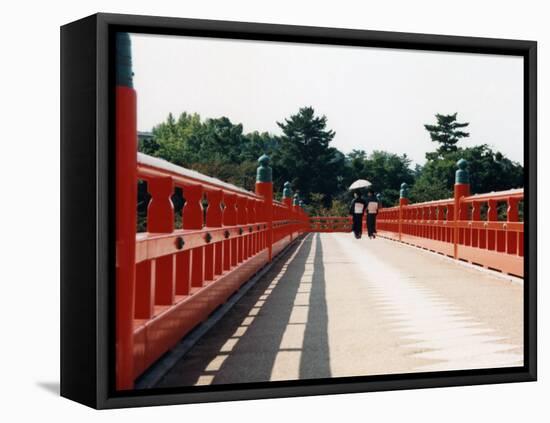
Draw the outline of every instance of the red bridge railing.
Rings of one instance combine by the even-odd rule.
[[[458,171],[454,198],[414,204],[408,202],[406,184],[402,184],[401,197],[399,206],[380,209],[377,220],[377,231],[380,236],[399,241],[446,255],[450,257],[521,277],[524,275],[524,224],[521,220],[520,206],[523,201],[523,188],[484,194],[470,195],[467,174],[464,167]]]
[[[181,338],[203,321],[259,270],[298,236],[307,231],[308,218],[301,206],[293,205],[288,195],[281,202],[273,200],[273,186],[266,156],[260,159],[261,165],[257,174],[268,172],[268,177],[259,177],[255,193],[150,156],[137,153],[136,187],[138,180],[146,181],[151,198],[148,205],[146,223],[147,231],[135,234],[134,270],[125,274],[135,274],[133,284],[123,284],[131,289],[117,291],[117,304],[131,302],[132,321],[131,350],[123,354],[126,360],[131,359],[133,363],[131,375],[124,375],[130,384],[162,355],[177,344]],[[175,212],[171,197],[177,188],[181,188],[185,202],[182,211],[182,229],[175,229]],[[135,203],[127,213],[135,213]],[[206,199],[208,206],[204,210],[203,203]]]
[[[351,217],[321,217],[318,216],[314,217],[309,217],[309,232],[351,232],[352,228],[352,222]]]
[[[282,202],[273,200],[272,172],[267,155],[260,158],[254,193],[216,179],[137,152],[137,100],[132,78],[130,35],[122,32],[117,39],[116,58],[116,155],[116,260],[116,314],[116,389],[121,390],[133,389],[136,378],[228,298],[245,282],[297,237],[308,230],[308,217],[299,203],[297,195],[291,200],[290,182],[285,184]],[[136,233],[138,180],[146,181],[151,198],[147,208],[146,232]],[[185,202],[182,211],[182,229],[175,229],[175,211],[171,198],[177,188],[181,189]],[[207,209],[202,208],[204,199],[208,202]]]

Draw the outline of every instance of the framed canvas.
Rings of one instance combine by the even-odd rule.
[[[527,41],[110,14],[97,14],[61,27],[61,395],[95,408],[106,408],[529,381],[536,379],[536,41]]]

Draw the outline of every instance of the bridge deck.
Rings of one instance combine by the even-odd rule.
[[[521,366],[523,354],[523,287],[490,273],[466,267],[436,255],[380,238],[355,240],[351,234],[338,233],[308,234],[296,245],[237,303],[235,307],[188,352],[159,383],[161,387],[302,379],[497,367]]]

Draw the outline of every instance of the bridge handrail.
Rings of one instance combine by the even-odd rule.
[[[255,192],[250,192],[231,184],[138,152],[137,115],[137,96],[129,77],[118,80],[115,89],[115,239],[115,318],[115,348],[116,390],[132,390],[137,377],[228,298],[245,282],[299,235],[307,231],[307,215],[296,198],[292,204],[290,183],[285,185],[283,202],[273,201],[272,170],[269,166],[269,157],[264,155],[258,159]],[[147,207],[147,232],[136,233],[139,180],[145,180],[151,198]],[[171,199],[176,186],[182,189],[185,201],[182,212],[182,229],[176,229],[174,206]],[[123,74],[131,75],[131,62],[128,58],[128,51],[125,47],[123,55],[117,55],[116,66]],[[202,205],[205,193],[209,201],[205,212]],[[119,41],[128,42],[127,34],[122,34]]]
[[[228,183],[216,178],[205,175],[197,171],[185,168],[174,164],[162,159],[138,152],[137,154],[138,172],[138,177],[144,179],[148,179],[157,177],[170,176],[178,183],[183,184],[201,184],[205,190],[217,190],[222,189],[226,191],[249,197],[260,199],[261,197],[254,193],[232,184]]]
[[[125,377],[133,380],[220,305],[256,272],[301,234],[308,230],[307,215],[301,206],[292,205],[290,197],[279,201],[273,199],[273,185],[271,181],[256,182],[256,193],[220,180],[142,153],[137,153],[135,181],[144,180],[151,198],[147,207],[146,232],[134,232],[135,244],[133,255],[134,269],[126,274],[134,274],[133,290],[122,295],[133,299],[132,351],[124,355],[133,359],[133,372]],[[182,229],[175,228],[175,211],[171,198],[176,188],[181,188],[185,202],[181,211]],[[129,213],[135,212],[135,206],[125,203]],[[202,202],[206,196],[209,205],[204,210]]]
[[[491,200],[504,201],[510,199],[524,199],[524,188],[517,188],[513,189],[502,191],[486,193],[472,195],[463,197],[461,201],[486,201]]]
[[[382,236],[447,255],[451,257],[523,277],[523,257],[524,253],[523,240],[524,224],[521,219],[519,206],[524,197],[523,188],[519,188],[487,193],[470,194],[469,179],[464,162],[459,161],[460,169],[457,173],[457,181],[454,187],[454,198],[410,204],[406,184],[402,185],[400,202],[398,206],[383,208],[378,212],[377,227]],[[505,221],[499,218],[499,206],[502,202],[507,204]]]
[[[309,218],[309,232],[351,232],[351,216],[313,216]]]

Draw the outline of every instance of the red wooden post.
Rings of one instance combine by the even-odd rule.
[[[175,217],[173,204],[171,198],[174,188],[172,177],[159,177],[148,180],[148,191],[151,196],[151,200],[148,206],[147,225],[148,232],[153,233],[171,233],[174,229],[174,221]]]
[[[467,166],[467,161],[461,158],[457,163],[458,169],[455,174],[454,197],[454,230],[453,243],[454,259],[458,258],[459,229],[459,221],[464,220],[467,215],[467,211],[463,207],[461,211],[461,199],[466,196],[470,196],[470,188],[468,171],[466,170]]]
[[[203,225],[203,208],[201,203],[203,194],[203,187],[199,185],[186,185],[183,191],[185,202],[182,215],[183,219],[183,229],[202,229]],[[194,287],[202,287],[204,279],[204,255],[203,253],[204,247],[200,246],[193,249],[191,256],[191,285]]]
[[[269,167],[269,158],[266,154],[257,159],[260,165],[257,169],[256,188],[256,194],[262,196],[264,200],[263,207],[263,216],[267,224],[266,242],[268,250],[268,261],[272,261],[273,226],[273,194],[272,171],[271,167]]]
[[[175,295],[184,296],[190,294],[190,287],[191,275],[190,271],[191,267],[191,250],[185,250],[175,254]],[[176,239],[176,245],[179,249],[183,248],[185,241],[183,234],[180,238]],[[182,218],[183,220],[183,210],[181,210]],[[184,187],[178,186],[183,191]]]
[[[441,226],[440,228],[441,222],[441,206],[437,205],[434,209],[434,239],[439,241],[440,239],[440,234]]]
[[[255,255],[255,241],[257,233],[255,229],[256,218],[255,205],[256,201],[252,198],[248,198],[247,203],[248,223],[251,224],[252,232],[248,237],[248,257]]]
[[[136,233],[137,177],[137,139],[136,94],[133,88],[130,38],[128,33],[117,32],[116,37],[116,59],[115,119],[116,167],[115,173],[116,179],[116,259],[116,390],[134,389],[134,358],[133,324],[135,301],[135,255]]]
[[[221,208],[222,192],[221,190],[216,190],[207,192],[208,204],[206,212],[206,227],[221,227],[222,223],[222,212]],[[204,247],[204,280],[213,280],[215,275],[215,249],[218,248],[217,245],[209,243]],[[210,238],[210,234],[206,232],[205,236],[208,242]]]
[[[518,233],[507,228],[506,233],[506,252],[510,254],[517,254],[518,250]],[[512,197],[508,199],[507,222],[519,222],[519,199]]]
[[[155,267],[155,260],[146,260],[136,265],[135,302],[135,318],[140,319],[150,319],[154,314],[155,292],[155,276],[156,272]]]
[[[247,218],[246,203],[247,201],[245,197],[238,196],[237,199],[237,224],[242,226],[247,224]],[[241,227],[240,232],[242,231],[241,237],[239,235],[238,242],[237,260],[239,264],[246,259],[245,242],[246,235],[245,228]]]
[[[148,206],[147,231],[151,233],[170,233],[174,231],[174,210],[171,198],[174,189],[172,177],[160,177],[149,180],[148,186],[148,190],[151,195],[151,200]],[[171,255],[156,258],[155,293],[155,304],[164,305],[170,305],[174,303],[175,295],[175,257]]]
[[[283,203],[286,207],[285,214],[285,219],[291,221],[292,219],[292,194],[291,185],[289,181],[284,183],[283,196]],[[291,242],[293,238],[293,225],[291,223],[288,225],[288,229],[290,240]]]
[[[398,217],[398,238],[400,242],[402,239],[403,225],[402,225],[404,209],[409,203],[408,194],[409,196],[408,186],[404,181],[401,185],[400,194],[399,206]]]
[[[206,279],[212,279],[223,272],[222,260],[223,252],[223,241],[219,241],[212,245],[207,246],[205,249],[205,269],[212,269],[210,274],[206,274]],[[223,215],[221,207],[221,203],[223,199],[223,190],[217,190],[208,192],[208,206],[206,218],[206,226],[211,227],[218,228],[222,226]],[[212,249],[212,263],[208,264],[209,256],[209,249]]]
[[[213,191],[208,191],[207,195],[208,201],[208,207],[206,213],[206,226],[209,227],[217,228],[222,226],[222,214],[221,203],[223,196],[223,192],[220,190],[215,190]]]
[[[498,220],[497,201],[490,199],[488,201],[487,222],[495,222]],[[496,250],[496,230],[489,228],[487,232],[487,248],[490,250]]]
[[[214,246],[215,250],[214,265],[214,273],[215,275],[219,275],[223,273],[223,253],[224,241],[219,241],[221,242],[217,242]]]
[[[224,203],[225,207],[223,213],[223,226],[235,226],[237,223],[237,211],[235,207],[236,203],[236,195],[226,193],[224,196]],[[233,237],[232,239],[226,239],[224,242],[224,270],[228,270],[237,264],[237,238]]]
[[[454,212],[455,210],[454,199],[452,204],[447,205],[447,210],[446,221],[447,225],[446,230],[446,241],[449,242],[454,243],[455,238],[454,237],[454,221],[455,217]]]
[[[468,208],[469,206],[467,202],[460,201],[459,216],[460,225],[464,225],[468,220]],[[468,245],[469,238],[468,235],[468,229],[462,226],[459,230],[459,244],[464,245]],[[464,194],[464,196],[470,195],[468,190],[468,194]]]
[[[297,222],[297,231],[301,233],[302,229],[303,222],[301,218],[300,212],[301,210],[299,206],[299,197],[298,193],[293,194],[292,209],[294,215]],[[317,219],[316,226],[316,230],[320,230],[324,227],[323,226],[321,219]]]
[[[430,239],[435,239],[437,238],[436,233],[436,222],[437,218],[436,211],[436,206],[431,205],[433,206],[430,206]]]
[[[190,292],[190,286],[191,276],[190,272],[191,266],[191,250],[186,250],[176,254],[176,295],[188,295]]]
[[[471,245],[474,247],[485,248],[482,244],[482,239],[481,235],[482,231],[477,228],[473,228],[471,232],[472,232],[472,236]],[[472,220],[473,224],[481,220],[481,201],[474,201],[472,204]]]
[[[499,252],[505,252],[506,250],[506,232],[507,224],[503,224],[501,228],[496,231],[496,242],[497,246],[496,250]],[[497,221],[498,219],[498,210],[497,212]],[[497,211],[498,209],[498,202],[497,204]]]
[[[263,200],[255,200],[255,206],[256,216],[257,222],[261,223],[260,227],[260,231],[257,236],[257,241],[258,243],[257,248],[258,252],[265,248],[265,231],[263,228],[263,224],[265,224],[265,220],[263,206]]]

